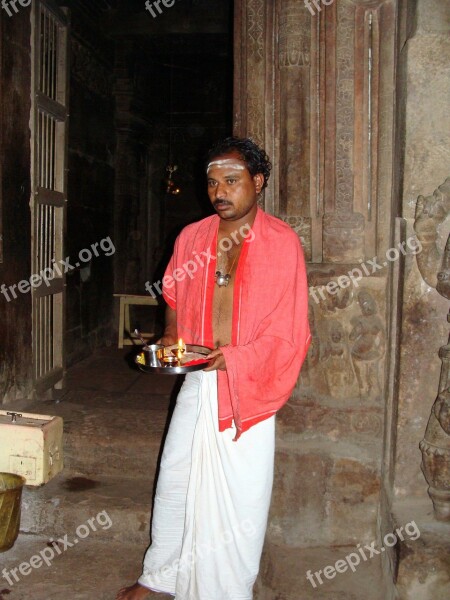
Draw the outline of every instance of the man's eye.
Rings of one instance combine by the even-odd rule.
[[[227,182],[231,184],[235,183],[237,180],[235,179],[228,179]]]
[[[216,184],[216,182],[214,181],[208,181],[208,186],[210,187],[214,187]]]

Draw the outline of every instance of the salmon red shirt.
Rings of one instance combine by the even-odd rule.
[[[299,238],[293,230],[282,221],[258,209],[252,229],[244,242],[235,276],[233,304],[232,344],[221,347],[228,370],[218,372],[219,431],[223,431],[234,424],[236,428],[236,439],[253,425],[275,414],[288,400],[296,383],[311,340],[308,318],[308,293],[305,261]],[[215,277],[217,236],[220,218],[214,215],[186,227],[176,240],[174,251],[163,280],[163,296],[170,307],[176,310],[178,335],[187,343],[213,347],[212,312]]]

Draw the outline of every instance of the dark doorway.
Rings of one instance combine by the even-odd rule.
[[[144,283],[158,279],[168,260],[176,236],[183,226],[210,213],[202,168],[202,157],[213,141],[232,132],[233,44],[233,0],[180,0],[169,6],[159,3],[160,13],[153,3],[140,0],[90,2],[83,0],[59,1],[60,6],[69,6],[71,25],[71,51],[68,215],[66,249],[74,255],[92,242],[110,235],[117,251],[106,267],[99,259],[89,271],[71,273],[67,280],[67,354],[69,365],[101,343],[117,325],[112,319],[112,293],[146,294]]]

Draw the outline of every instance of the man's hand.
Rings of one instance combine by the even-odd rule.
[[[221,370],[226,371],[226,364],[225,359],[221,350],[217,348],[210,353],[206,358],[211,361],[209,365],[203,371],[207,372],[217,370]]]

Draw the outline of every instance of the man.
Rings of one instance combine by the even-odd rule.
[[[177,239],[164,281],[164,296],[167,303],[166,326],[161,343],[171,345],[181,337],[184,341],[213,348],[207,368],[187,375],[177,401],[164,447],[153,512],[152,543],[145,556],[143,573],[136,585],[119,591],[117,600],[140,600],[161,592],[171,594],[178,600],[251,600],[253,585],[257,576],[267,523],[273,479],[275,414],[288,399],[297,380],[311,338],[307,318],[307,289],[305,264],[298,237],[285,223],[264,213],[257,205],[258,196],[267,184],[271,166],[264,151],[249,139],[227,138],[209,151],[207,163],[208,195],[217,214],[185,228]]]

